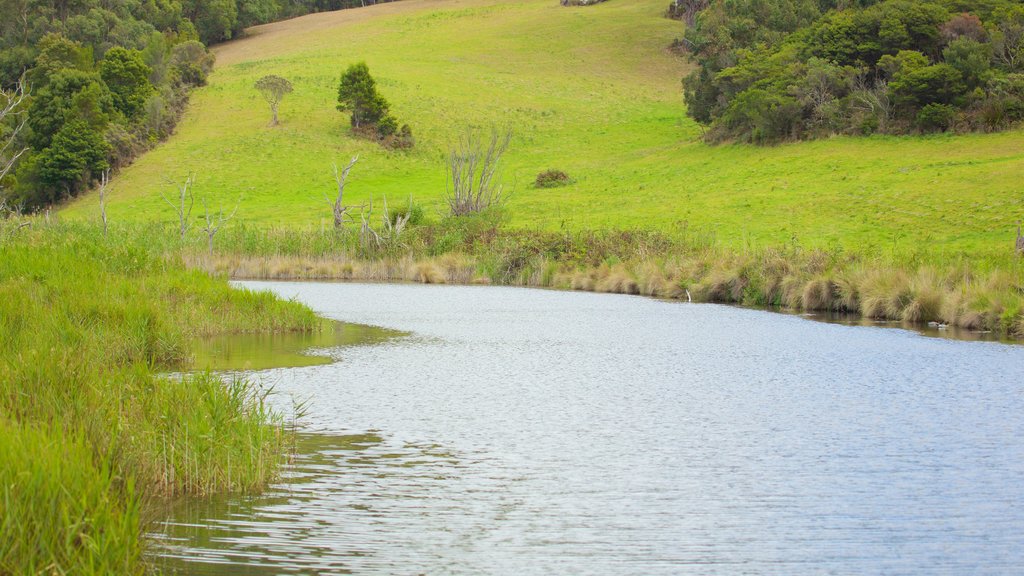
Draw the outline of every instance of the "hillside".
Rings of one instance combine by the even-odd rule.
[[[229,208],[241,196],[238,218],[267,224],[318,227],[330,219],[322,194],[334,188],[330,164],[361,154],[348,188],[352,203],[386,195],[392,204],[412,196],[435,214],[443,210],[446,147],[468,126],[512,125],[516,134],[508,159],[506,180],[516,188],[510,204],[513,225],[550,228],[649,227],[672,230],[682,225],[711,232],[726,245],[791,242],[864,248],[923,243],[942,251],[999,252],[1012,245],[1012,226],[1024,210],[1024,132],[964,136],[840,138],[766,148],[743,145],[708,146],[700,141],[701,128],[685,117],[679,83],[689,64],[665,49],[680,32],[679,23],[662,18],[663,0],[612,1],[585,8],[564,8],[550,0],[410,0],[361,9],[313,15],[251,29],[249,37],[217,47],[217,65],[206,87],[197,91],[176,135],[115,178],[109,211],[113,219],[174,219],[160,195],[191,172],[198,173],[197,193]],[[409,152],[390,152],[349,135],[348,118],[334,109],[338,77],[347,64],[365,59],[397,117],[413,126],[418,146]],[[281,105],[281,126],[268,128],[269,111],[251,85],[266,73],[290,78],[296,89]],[[534,190],[533,176],[548,167],[567,171],[577,182],[565,188]],[[97,199],[92,193],[62,210],[67,217],[95,218]]]

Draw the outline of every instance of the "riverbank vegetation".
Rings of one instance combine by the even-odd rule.
[[[0,221],[0,432],[0,533],[0,574],[131,574],[145,571],[143,529],[147,502],[179,495],[256,490],[274,477],[288,445],[284,424],[263,402],[266,391],[240,378],[226,382],[209,374],[172,377],[163,373],[189,368],[191,339],[205,335],[246,332],[316,330],[320,321],[306,308],[265,294],[231,289],[225,281],[185,267],[182,257],[153,247],[144,234],[120,232],[114,225],[106,236],[98,226],[47,225],[43,219],[33,222]]]
[[[652,231],[627,230],[550,232],[503,227],[498,212],[449,219],[430,225],[409,227],[401,236],[383,244],[367,244],[355,230],[346,232],[238,227],[226,233],[213,257],[192,250],[188,262],[213,273],[253,279],[322,279],[497,284],[644,295],[688,301],[730,303],[796,311],[849,312],[871,318],[921,324],[930,322],[977,331],[990,331],[1012,338],[1024,338],[1024,266],[1009,242],[1003,253],[955,253],[895,247],[870,253],[836,248],[807,248],[797,243],[737,248],[716,243],[714,236],[695,230],[669,234]]]

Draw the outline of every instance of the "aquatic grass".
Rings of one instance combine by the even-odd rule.
[[[96,452],[84,434],[79,431],[66,429],[55,423],[26,425],[0,418],[0,535],[0,574],[144,574],[141,511],[141,499],[132,482],[118,475],[110,459]]]
[[[225,280],[185,266],[179,251],[167,237],[145,229],[113,230],[105,237],[94,226],[66,225],[39,219],[0,245],[0,494],[3,498],[0,573],[130,574],[144,571],[140,502],[178,495],[257,490],[273,478],[286,453],[285,422],[266,407],[266,391],[245,380],[226,380],[209,373],[171,377],[160,373],[190,367],[192,339],[213,334],[317,330],[322,322],[309,309],[262,292],[232,289]]]

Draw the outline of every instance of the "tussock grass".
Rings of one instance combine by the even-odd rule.
[[[127,574],[143,572],[141,506],[143,499],[259,489],[275,475],[286,449],[283,422],[264,405],[265,391],[242,379],[227,382],[208,374],[171,378],[158,373],[189,367],[189,341],[198,336],[231,333],[318,329],[320,321],[308,308],[266,294],[231,289],[225,281],[186,267],[181,257],[160,248],[164,237],[136,230],[103,236],[96,227],[49,225],[40,221],[0,245],[0,521],[0,574]]]

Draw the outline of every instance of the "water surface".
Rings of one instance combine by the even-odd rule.
[[[785,315],[714,305],[665,302],[637,297],[490,287],[245,282],[245,286],[297,298],[329,318],[411,332],[374,346],[327,349],[335,364],[265,371],[257,376],[275,386],[277,406],[288,411],[294,398],[310,401],[297,465],[264,496],[189,502],[161,526],[165,567],[195,574],[352,573],[361,574],[643,574],[1014,573],[1024,562],[1024,347],[928,338],[910,331],[822,323]]]

